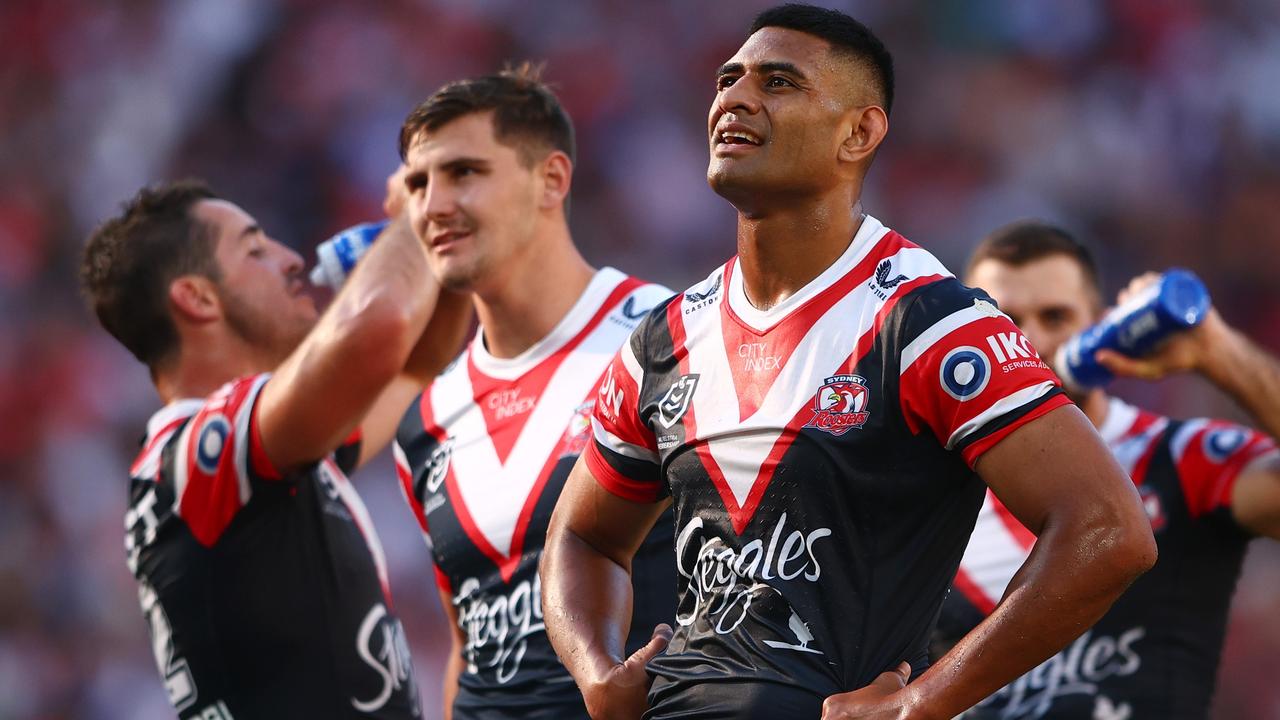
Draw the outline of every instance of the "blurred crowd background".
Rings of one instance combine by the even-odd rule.
[[[389,0],[373,3],[308,0],[5,0],[0,15],[0,718],[170,718],[122,549],[127,470],[146,419],[159,403],[144,369],[93,323],[78,294],[75,269],[85,235],[143,183],[199,175],[257,216],[271,234],[313,258],[314,244],[347,225],[377,217],[400,123],[412,106],[449,79],[496,70],[508,61],[541,60],[576,123],[580,148],[571,226],[590,260],[681,288],[734,252],[733,212],[705,185],[706,119],[715,68],[735,51],[753,14],[769,1]],[[1275,0],[868,0],[840,6],[876,29],[896,56],[898,89],[889,138],[870,176],[865,209],[958,268],[979,236],[1007,221],[1032,215],[1060,222],[1094,246],[1112,290],[1140,271],[1183,264],[1201,274],[1226,318],[1273,351],[1280,350],[1280,11]],[[1237,595],[1215,711],[1217,720],[1280,719],[1280,549],[1256,542]],[[427,718],[439,716],[439,676],[448,644],[427,554],[383,458],[356,477],[386,544],[399,611],[409,631]],[[1238,409],[1196,378],[1119,386],[1119,395],[1168,414],[1241,417]]]

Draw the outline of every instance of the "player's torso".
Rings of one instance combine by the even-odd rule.
[[[663,473],[675,502],[680,593],[677,633],[667,653],[649,665],[659,677],[650,700],[660,708],[715,699],[699,695],[738,685],[699,685],[701,678],[747,677],[765,685],[804,687],[817,698],[863,684],[904,658],[923,670],[925,637],[981,498],[981,485],[962,460],[925,433],[912,432],[900,411],[897,317],[918,290],[949,275],[930,255],[896,236],[837,269],[827,288],[769,318],[732,304],[725,296],[742,291],[733,264],[672,301],[644,339],[640,418],[654,433]],[[598,402],[608,402],[617,392],[607,376]]]
[[[135,470],[126,522],[128,562],[139,581],[141,603],[168,695],[182,717],[247,718],[304,715],[308,717],[418,717],[419,707],[405,635],[392,610],[380,545],[365,508],[344,474],[330,458],[284,481],[255,484],[251,496],[210,547],[198,541],[175,507],[173,466],[174,442]]]
[[[969,719],[1037,718],[1117,720],[1151,718],[1207,718],[1229,608],[1248,537],[1223,517],[1195,516],[1174,459],[1187,453],[1178,446],[1192,440],[1212,444],[1227,438],[1220,433],[1200,433],[1199,421],[1179,422],[1142,412],[1113,399],[1110,422],[1128,428],[1121,433],[1101,429],[1111,451],[1136,484],[1157,541],[1160,560],[1125,592],[1095,626],[1058,654],[964,715]],[[951,635],[960,635],[992,608],[1034,544],[1034,538],[988,493],[957,580],[957,586],[945,604],[941,623]]]
[[[590,416],[602,372],[636,324],[669,291],[624,277],[615,271],[601,271],[578,305],[547,339],[513,361],[499,361],[484,353],[480,338],[426,390],[403,421],[396,445],[402,485],[430,540],[439,583],[449,591],[465,639],[462,687],[455,710],[469,717],[555,715],[582,713],[581,697],[546,639],[537,570],[551,513],[572,467],[590,438]],[[669,621],[675,586],[670,565],[670,519],[648,542],[634,573],[647,582],[635,604],[637,624]]]

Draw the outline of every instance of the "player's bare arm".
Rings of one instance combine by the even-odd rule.
[[[1100,618],[1131,582],[1156,562],[1156,544],[1134,488],[1082,413],[1072,405],[1056,409],[1012,433],[979,458],[976,468],[981,477],[1022,523],[1038,535],[1037,543],[994,612],[913,683],[894,682],[895,671],[884,674],[870,687],[828,699],[823,718],[952,718],[1058,651]]]
[[[598,720],[637,720],[647,707],[646,696],[650,680],[644,669],[648,660],[664,649],[671,636],[671,628],[662,625],[655,629],[652,641],[627,658],[623,647],[630,626],[632,603],[631,560],[668,502],[637,504],[618,497],[601,487],[583,460],[579,460],[569,477],[551,520],[540,570],[547,633],[560,658],[581,689],[590,716]]]
[[[435,306],[436,293],[424,290],[424,279],[429,275],[424,249],[411,233],[391,232],[373,246],[303,343],[283,362],[265,386],[257,410],[264,451],[277,470],[284,472],[320,458],[338,446],[359,424],[388,383],[401,373]]]
[[[463,654],[466,639],[463,631],[458,622],[458,611],[452,601],[452,593],[445,589],[439,589],[441,605],[451,631],[451,646],[442,678],[442,720],[452,720],[454,703],[459,689],[459,680],[465,665]]]
[[[1181,372],[1198,372],[1239,404],[1272,439],[1280,438],[1280,361],[1227,323],[1216,309],[1210,309],[1201,325],[1173,336],[1148,357],[1134,359],[1109,351],[1099,352],[1098,360],[1117,375],[1153,380]],[[1231,497],[1232,514],[1243,527],[1260,535],[1280,539],[1280,464],[1273,453],[1244,468],[1236,482]],[[1118,298],[1119,303],[1158,279],[1157,275],[1149,273],[1134,279]]]
[[[435,287],[438,294],[431,318],[418,341],[411,352],[404,368],[379,396],[361,423],[361,442],[357,468],[382,451],[393,439],[403,413],[427,384],[444,369],[456,355],[469,330],[474,312],[469,296],[440,288],[429,275],[423,286]]]

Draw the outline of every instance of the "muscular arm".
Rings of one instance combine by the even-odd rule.
[[[258,426],[266,456],[281,473],[316,460],[334,449],[358,425],[382,391],[401,372],[434,307],[437,296],[428,283],[429,273],[424,249],[411,233],[388,232],[368,253],[303,343],[284,361],[264,387],[257,406]]]
[[[1060,407],[1016,430],[980,458],[976,470],[1013,514],[1039,537],[1034,549],[1012,581],[996,610],[915,681],[877,701],[870,699],[851,713],[831,712],[823,717],[951,718],[1044,661],[1097,621],[1129,584],[1156,561],[1156,545],[1134,488],[1078,408]],[[883,682],[881,687],[856,691],[844,697],[884,693]]]
[[[404,369],[378,397],[361,424],[362,439],[358,466],[363,464],[383,450],[393,438],[404,413],[418,393],[442,371],[456,355],[470,327],[473,314],[473,306],[470,296],[439,289],[436,303],[429,322],[409,356]],[[434,279],[428,277],[429,287],[437,288]]]
[[[643,709],[648,680],[643,671],[643,663],[663,648],[670,633],[655,633],[655,640],[628,659],[624,649],[632,614],[631,562],[636,552],[668,503],[640,504],[618,498],[600,486],[582,459],[571,473],[551,519],[540,568],[547,633],[560,658],[581,689],[592,718],[637,717]]]

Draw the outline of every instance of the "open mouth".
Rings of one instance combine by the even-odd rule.
[[[741,145],[758,146],[762,144],[762,140],[753,134],[745,131],[737,130],[730,130],[717,133],[717,143],[723,145]]]

